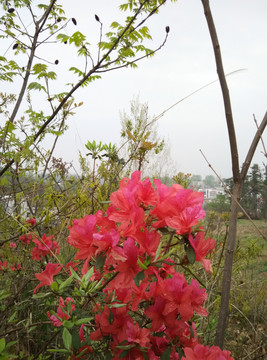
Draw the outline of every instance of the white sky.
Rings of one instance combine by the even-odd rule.
[[[75,96],[77,103],[83,100],[84,104],[69,121],[69,130],[59,141],[56,154],[78,167],[78,150],[85,154],[84,144],[88,141],[119,142],[120,124],[119,112],[124,109],[128,111],[130,102],[134,96],[139,95],[140,101],[148,103],[151,116],[157,115],[185,96],[217,78],[213,52],[201,1],[197,0],[180,0],[174,3],[168,2],[160,12],[147,23],[154,41],[149,47],[156,48],[165,37],[165,25],[171,26],[168,42],[154,58],[139,62],[138,69],[123,69],[104,74],[102,78],[86,88],[77,92]],[[241,165],[256,130],[253,113],[260,123],[267,109],[267,28],[266,24],[267,14],[267,0],[210,0],[223,56],[225,74],[240,69],[247,69],[227,78],[231,96]],[[172,155],[178,171],[204,175],[212,173],[199,151],[201,149],[219,174],[224,177],[231,177],[231,163],[224,111],[219,83],[216,83],[182,102],[164,115],[159,121],[159,132],[170,142]],[[94,52],[99,35],[99,27],[94,18],[94,13],[99,16],[104,26],[104,33],[108,31],[111,22],[122,18],[123,14],[117,9],[121,1],[115,0],[61,0],[68,17],[75,17],[78,23],[77,27],[71,24],[67,29],[68,35],[77,30],[86,34]],[[51,62],[56,56],[61,67],[77,66],[77,57],[68,58],[60,46],[51,56]],[[264,159],[261,144],[252,162],[263,163]],[[60,81],[69,82],[66,77]]]

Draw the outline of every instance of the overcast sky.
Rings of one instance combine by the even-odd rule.
[[[78,150],[85,154],[84,144],[88,141],[119,142],[120,124],[120,110],[128,111],[130,102],[134,96],[139,95],[140,101],[148,104],[150,116],[156,116],[169,107],[192,92],[217,78],[214,56],[201,1],[197,0],[180,0],[174,3],[167,2],[158,15],[152,17],[148,24],[154,41],[148,46],[157,47],[165,37],[165,25],[170,26],[170,34],[166,45],[151,59],[146,59],[139,63],[138,69],[123,69],[104,74],[102,78],[86,88],[78,91],[75,97],[78,103],[83,100],[84,104],[69,121],[69,130],[59,142],[56,154],[78,167]],[[222,51],[225,73],[229,73],[240,69],[246,69],[227,78],[231,97],[240,157],[240,165],[244,161],[246,153],[256,130],[253,113],[260,123],[267,109],[267,28],[266,24],[267,14],[267,0],[211,0],[210,2]],[[212,173],[199,151],[201,149],[219,174],[224,177],[231,177],[231,163],[224,110],[220,88],[217,82],[185,100],[164,115],[159,121],[159,132],[170,144],[172,157],[176,166],[176,171],[205,175]],[[76,28],[72,23],[66,30],[69,35],[78,29],[87,35],[95,54],[99,33],[99,24],[95,21],[94,14],[98,15],[104,25],[104,32],[108,32],[111,21],[123,19],[124,14],[117,9],[121,1],[115,0],[61,0],[68,17],[75,17],[78,24]],[[65,54],[58,50],[55,54],[61,66],[75,65],[77,58],[67,59]],[[263,149],[260,145],[252,162],[264,163]]]

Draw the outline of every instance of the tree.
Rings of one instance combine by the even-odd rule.
[[[170,29],[166,28],[165,37],[162,43],[157,49],[151,50],[144,43],[152,38],[146,23],[167,1],[145,1],[138,3],[127,1],[121,4],[120,9],[126,14],[124,21],[112,23],[107,34],[103,35],[103,25],[99,16],[95,14],[96,30],[99,34],[98,51],[94,59],[91,54],[89,43],[86,36],[77,29],[78,23],[75,18],[67,17],[62,6],[55,0],[50,0],[47,5],[37,1],[32,2],[27,0],[11,1],[0,0],[2,12],[0,24],[1,41],[8,50],[0,59],[0,78],[2,82],[12,86],[15,94],[0,93],[0,113],[4,114],[6,120],[0,124],[0,185],[6,189],[5,193],[13,204],[18,218],[17,228],[12,229],[9,237],[0,240],[7,241],[21,231],[23,219],[27,214],[23,210],[22,203],[28,198],[27,205],[29,216],[39,218],[37,229],[47,225],[50,217],[71,216],[75,208],[81,210],[87,203],[87,194],[81,186],[82,179],[78,176],[72,178],[62,168],[69,169],[70,165],[53,156],[59,137],[67,130],[67,122],[83,103],[74,100],[74,94],[79,88],[89,86],[91,82],[100,78],[104,73],[126,67],[136,67],[138,61],[151,56],[164,45]],[[69,80],[62,88],[58,90],[56,69],[59,62],[57,58],[52,61],[49,54],[54,54],[55,45],[60,49],[69,49],[74,62],[64,79],[74,79],[72,84]],[[105,201],[110,193],[110,189],[96,199],[95,183],[89,196],[96,201]],[[52,144],[47,150],[44,141],[47,137],[52,138]],[[76,65],[77,53],[81,60],[79,67]],[[106,155],[110,155],[112,149],[106,148]],[[75,199],[72,191],[75,187],[77,191]],[[106,169],[110,168],[111,157]],[[95,180],[89,176],[87,181]],[[30,18],[32,24],[27,26]],[[68,36],[64,30],[68,28]],[[49,188],[48,194],[43,193]],[[71,172],[77,171],[72,167]]]
[[[227,243],[225,258],[224,271],[222,285],[222,294],[217,327],[216,344],[223,348],[224,338],[226,329],[229,309],[229,304],[231,283],[232,269],[235,246],[237,223],[237,216],[241,194],[242,186],[257,146],[260,140],[262,134],[267,124],[267,112],[258,128],[247,154],[246,158],[240,171],[239,158],[231,104],[229,92],[224,71],[221,52],[216,29],[209,3],[209,0],[201,0],[203,7],[212,43],[218,75],[224,103],[225,114],[228,131],[231,155],[233,178],[233,189],[229,225],[229,235]]]
[[[53,0],[47,5],[26,0],[15,1],[11,6],[8,2],[1,0],[0,4],[5,14],[1,17],[1,36],[9,45],[15,56],[10,56],[10,60],[4,56],[0,56],[0,77],[2,81],[13,82],[21,78],[21,86],[14,106],[5,125],[1,127],[2,149],[2,161],[3,165],[0,171],[0,176],[6,173],[14,163],[20,164],[29,154],[36,145],[49,133],[57,136],[64,132],[66,120],[81,103],[76,104],[72,98],[77,89],[87,86],[91,82],[101,77],[103,73],[119,69],[123,67],[137,67],[136,62],[147,57],[151,56],[165,44],[169,31],[167,26],[164,42],[156,49],[152,51],[143,44],[143,40],[150,40],[151,36],[148,28],[145,24],[148,19],[159,11],[166,1],[145,1],[138,3],[130,1],[120,6],[121,10],[130,12],[123,23],[113,22],[110,30],[104,38],[101,33],[103,25],[98,15],[95,16],[100,35],[99,50],[95,60],[90,53],[90,45],[85,35],[78,31],[69,36],[61,30],[71,25],[77,26],[77,19],[65,17],[64,9]],[[84,61],[84,65],[81,69],[73,65],[69,70],[79,77],[75,84],[66,84],[63,90],[57,93],[52,83],[57,77],[57,73],[51,69],[60,62],[56,58],[54,64],[39,54],[39,49],[48,44],[74,47]],[[46,111],[36,111],[32,103],[32,97],[33,91],[38,91],[43,97]],[[27,109],[24,117],[18,118],[19,110],[26,105]],[[25,23],[30,15],[33,26],[27,27]],[[44,159],[50,160],[51,152]],[[25,15],[25,19],[21,18],[22,10]],[[47,107],[51,109],[47,114]]]
[[[259,200],[261,192],[262,185],[261,174],[258,164],[254,164],[251,168],[251,172],[249,175],[251,191],[251,209],[252,213],[251,214],[253,218],[257,219],[259,215]]]
[[[250,170],[244,180],[242,186],[242,190],[241,194],[240,203],[244,209],[249,215],[253,219],[257,219],[260,217],[264,217],[264,209],[266,201],[265,200],[266,196],[265,181],[265,173],[264,175],[265,170],[260,168],[258,164],[253,164],[250,169]],[[226,184],[232,193],[233,190],[233,178],[224,180]]]
[[[228,212],[229,212],[230,208],[230,201],[229,197],[223,194],[218,194],[215,199],[209,202],[207,206],[207,210],[210,211],[214,211],[219,213]]]
[[[130,112],[128,115],[125,110],[121,114],[121,137],[123,142],[122,147],[122,152],[128,160],[125,164],[128,174],[134,170],[144,170],[146,167],[146,174],[153,175],[153,170],[155,170],[155,163],[159,161],[160,153],[162,153],[166,147],[164,139],[160,138],[157,133],[157,118],[151,118],[148,113],[148,105],[140,103],[138,96],[130,102]],[[168,158],[165,152],[164,157],[165,165]],[[156,170],[157,175],[162,175],[157,172]],[[154,157],[156,154],[156,160]]]
[[[53,156],[58,139],[67,129],[67,122],[83,103],[74,100],[74,94],[80,88],[88,86],[108,71],[118,70],[124,67],[136,67],[138,61],[150,57],[165,44],[170,30],[167,26],[162,42],[157,49],[149,49],[146,44],[152,37],[146,24],[167,2],[162,0],[137,2],[130,0],[121,4],[121,10],[125,12],[124,21],[112,23],[107,35],[103,35],[103,25],[99,16],[95,16],[96,30],[99,34],[98,52],[93,59],[87,37],[78,30],[78,20],[66,15],[63,8],[54,0],[43,2],[39,1],[19,0],[10,1],[0,0],[1,15],[0,28],[1,43],[8,51],[0,55],[0,80],[12,89],[10,93],[0,92],[0,113],[3,119],[0,126],[0,142],[1,236],[0,240],[1,250],[0,269],[6,275],[1,278],[1,299],[5,299],[1,306],[1,314],[5,313],[1,319],[1,333],[6,331],[6,324],[10,316],[14,315],[10,323],[12,328],[18,316],[24,324],[26,313],[36,316],[37,322],[42,323],[44,314],[29,300],[18,313],[14,310],[18,299],[29,293],[33,272],[41,273],[43,264],[37,262],[33,265],[28,250],[11,255],[9,259],[17,262],[18,258],[23,264],[23,275],[17,268],[6,274],[6,261],[2,259],[4,247],[10,255],[9,243],[14,246],[13,240],[19,242],[19,236],[26,245],[33,235],[27,234],[28,230],[42,241],[42,235],[46,233],[50,243],[54,245],[51,235],[63,243],[68,234],[67,225],[74,217],[80,218],[86,213],[105,209],[107,197],[119,183],[111,182],[112,176],[104,183],[97,182],[98,178],[92,179],[92,173],[87,179],[79,176],[71,176],[68,172],[70,165]],[[55,48],[60,49],[69,48],[74,61],[69,72],[64,75],[68,83],[59,89],[57,79],[57,66],[61,65],[58,59],[54,58]],[[40,340],[27,343],[35,357],[39,358],[49,342],[56,335],[42,328]],[[113,146],[105,143],[105,176],[110,168],[114,169]],[[23,352],[25,333],[23,328],[17,338],[18,351]],[[65,258],[71,257],[73,253],[65,244],[63,253]],[[44,141],[48,136],[53,138],[52,146],[47,150]],[[6,358],[2,352],[6,340],[0,339],[1,354]],[[82,65],[76,65],[77,53],[81,60]],[[31,332],[32,340],[38,331],[38,327]],[[7,207],[7,197],[12,205],[11,212]],[[113,188],[106,185],[112,184]]]
[[[216,176],[211,175],[207,175],[204,179],[204,183],[206,187],[210,188],[214,188],[217,184],[218,182],[215,177]]]
[[[262,184],[261,199],[261,207],[260,212],[261,210],[261,215],[264,219],[266,223],[267,215],[267,165],[265,165],[264,168],[263,180]]]

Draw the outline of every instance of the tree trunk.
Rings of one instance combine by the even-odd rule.
[[[221,292],[221,302],[219,312],[219,316],[217,328],[215,344],[221,348],[223,348],[224,341],[224,337],[227,326],[229,307],[230,295],[231,283],[233,260],[234,256],[235,244],[237,228],[237,215],[239,207],[238,202],[240,201],[241,191],[242,186],[241,181],[237,182],[234,182],[232,202],[231,201],[231,206],[229,224],[229,232],[227,245],[225,255],[225,259]]]

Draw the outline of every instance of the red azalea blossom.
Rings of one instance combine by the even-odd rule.
[[[0,270],[4,270],[7,269],[8,264],[7,266],[7,260],[4,261],[0,261]]]
[[[32,234],[25,234],[27,235],[23,235],[19,237],[19,241],[20,240],[25,244],[30,244],[30,240],[31,241],[33,237]]]
[[[113,286],[114,288],[131,287],[134,285],[134,279],[137,273],[138,273],[142,270],[137,262],[139,250],[135,245],[134,239],[128,238],[123,244],[123,249],[125,258],[121,261],[118,261],[115,269],[118,273],[115,279],[111,281],[110,286]]]
[[[35,287],[34,292],[35,294],[39,288],[43,286],[51,286],[51,285],[53,282],[53,277],[59,273],[63,266],[60,264],[56,264],[48,263],[46,266],[45,270],[41,273],[40,273],[35,274],[35,277],[41,282]]]
[[[107,336],[111,335],[113,336],[113,340],[117,345],[122,341],[126,340],[126,336],[127,322],[132,321],[131,317],[127,313],[126,307],[116,308],[110,308],[107,306],[105,306],[104,311],[100,314],[95,315],[96,331],[92,332],[90,335],[91,340],[100,340],[103,336]]]
[[[88,263],[92,255],[94,255],[96,248],[92,246],[93,234],[97,232],[96,226],[97,218],[95,215],[87,215],[82,219],[78,220],[74,218],[72,226],[70,229],[70,233],[67,239],[68,243],[72,246],[78,249],[78,251],[75,257],[75,260],[79,260],[81,259],[86,260],[83,267],[82,272],[83,274],[87,273],[88,269]]]
[[[204,239],[205,234],[204,231],[199,231],[201,232],[198,232],[194,239],[190,233],[189,237],[189,241],[195,252],[195,259],[196,261],[200,261],[203,263],[205,271],[207,271],[212,272],[211,263],[210,259],[205,259],[206,256],[214,249],[216,244],[214,239],[208,238],[209,239]]]
[[[51,314],[48,311],[47,315],[52,322],[54,326],[59,327],[62,325],[64,320],[68,320],[75,309],[75,304],[73,304],[74,300],[72,298],[68,297],[66,298],[66,305],[65,304],[64,298],[60,297],[59,302],[59,306],[57,310],[57,316],[53,315],[49,315]],[[66,307],[67,304],[67,307],[70,302],[71,304],[70,310],[69,313],[66,309]]]
[[[35,238],[31,241],[37,245],[31,251],[32,258],[35,260],[40,261],[42,257],[48,255],[52,252],[57,255],[59,252],[60,248],[58,242],[54,241],[53,240],[54,236],[50,236],[48,237],[44,234],[42,237],[41,241]]]
[[[85,341],[84,326],[86,325],[82,324],[80,328],[79,333],[80,341],[83,342]]]
[[[12,271],[21,270],[22,268],[20,264],[17,265],[17,267],[14,263],[13,265],[10,265],[10,270]]]
[[[36,222],[35,218],[30,218],[32,219],[28,219],[26,222],[26,224],[30,224],[28,225],[33,226],[37,223]]]
[[[225,350],[221,350],[219,347],[215,346],[210,347],[201,345],[202,344],[197,344],[193,349],[191,348],[186,348],[184,349],[185,357],[182,357],[182,360],[235,360],[230,356],[230,352]]]
[[[155,189],[149,179],[141,180],[141,172],[137,171],[132,174],[130,179],[126,178],[121,180],[119,189],[111,195],[111,204],[108,208],[105,217],[100,210],[94,215],[87,215],[82,219],[74,219],[67,242],[77,250],[75,260],[83,260],[82,277],[84,281],[89,268],[93,267],[88,284],[94,286],[94,281],[100,281],[101,297],[96,296],[93,307],[94,317],[94,332],[91,328],[92,324],[88,325],[92,347],[88,345],[84,330],[85,324],[81,325],[79,332],[80,342],[84,345],[81,349],[75,348],[70,359],[86,358],[82,351],[86,353],[93,351],[95,341],[104,341],[112,354],[112,359],[141,360],[146,359],[159,360],[167,349],[170,360],[181,360],[177,347],[185,350],[183,360],[232,360],[230,353],[215,347],[208,348],[199,344],[192,317],[195,313],[206,317],[207,312],[203,305],[207,298],[207,294],[194,279],[188,284],[184,275],[177,272],[174,261],[167,257],[168,250],[165,246],[161,251],[162,234],[165,229],[158,230],[167,226],[175,230],[169,234],[185,235],[184,239],[188,239],[195,252],[195,260],[202,262],[206,271],[211,271],[210,260],[205,258],[215,246],[214,239],[204,239],[204,232],[195,230],[191,235],[192,228],[206,215],[202,207],[204,195],[176,184],[168,187],[155,179]],[[55,326],[62,326],[63,321],[70,318],[75,307],[71,298],[60,299],[56,315],[47,314]],[[42,282],[34,289],[35,293],[39,287],[52,284],[53,278],[61,269],[62,265],[49,263],[44,272],[34,275]],[[36,257],[41,257],[44,250],[33,240],[38,249]],[[176,240],[183,242],[183,236],[176,236]],[[67,268],[75,266],[75,262],[69,262]],[[172,237],[167,246],[173,246]]]

